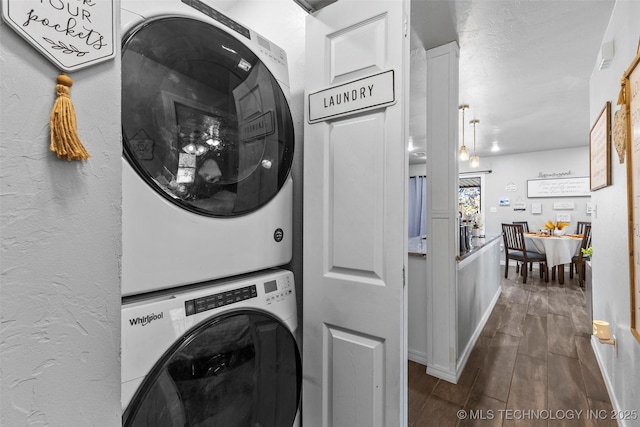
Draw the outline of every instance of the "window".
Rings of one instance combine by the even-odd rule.
[[[482,229],[484,225],[482,214],[484,210],[483,186],[484,188],[484,175],[465,175],[459,176],[459,188],[458,192],[459,204],[459,212],[463,220],[466,219],[473,224],[477,224]]]

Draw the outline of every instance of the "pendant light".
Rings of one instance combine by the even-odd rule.
[[[462,146],[460,147],[459,158],[460,161],[466,161],[469,159],[469,155],[466,146],[465,147],[464,134],[465,121],[464,118],[464,111],[469,108],[469,105],[464,104],[459,106],[459,108],[462,112]]]
[[[471,157],[470,162],[470,167],[475,168],[479,167],[479,159],[477,155],[476,154],[476,124],[480,121],[476,119],[470,121],[470,124],[473,124],[474,134],[474,135],[473,156]]]

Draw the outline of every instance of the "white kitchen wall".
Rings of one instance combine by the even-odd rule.
[[[1,374],[0,383],[0,426],[117,426],[121,425],[120,396],[120,301],[121,211],[120,64],[119,58],[72,73],[71,97],[76,109],[79,136],[92,158],[82,162],[59,160],[49,149],[49,118],[56,94],[55,86],[58,70],[2,21],[0,27],[0,307],[2,326],[0,333]]]
[[[424,164],[415,164],[409,165],[409,177],[420,176],[426,176],[427,171],[426,167],[426,163],[422,163]]]
[[[627,184],[626,163],[620,164],[616,152],[612,148],[612,185],[592,193],[592,202],[598,211],[593,216],[592,236],[594,251],[592,260],[593,278],[593,318],[610,321],[612,333],[617,337],[617,353],[611,345],[601,345],[594,339],[592,343],[610,393],[614,408],[621,411],[640,411],[640,343],[630,333],[630,287],[627,215]],[[635,1],[617,0],[610,21],[602,42],[614,41],[615,56],[610,66],[601,71],[595,63],[590,82],[590,123],[594,123],[607,101],[612,102],[612,115],[616,110],[621,77],[635,56],[640,34],[640,2]],[[621,426],[640,426],[640,415],[634,419],[619,420]]]
[[[570,230],[574,233],[577,221],[591,221],[591,216],[586,213],[587,203],[591,202],[590,197],[541,198],[527,198],[527,180],[538,179],[543,175],[569,173],[560,177],[572,178],[589,176],[589,155],[587,133],[585,131],[585,146],[576,148],[533,152],[521,154],[487,157],[481,160],[481,165],[478,170],[492,170],[485,177],[485,233],[501,233],[501,224],[516,221],[528,221],[530,229],[535,230],[540,229],[544,223],[551,219],[555,222],[557,213],[569,214],[571,219]],[[554,203],[573,203],[574,209],[554,210]],[[531,209],[531,203],[540,203],[542,207],[542,214],[532,214]],[[513,211],[517,202],[524,202],[526,211]],[[510,198],[510,206],[500,206],[499,200],[505,198]]]

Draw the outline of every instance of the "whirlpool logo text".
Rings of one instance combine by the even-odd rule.
[[[152,321],[162,319],[164,313],[162,312],[158,314],[154,313],[147,315],[143,317],[138,317],[130,319],[129,320],[131,326],[135,326],[137,325],[141,326],[145,326],[152,322]]]

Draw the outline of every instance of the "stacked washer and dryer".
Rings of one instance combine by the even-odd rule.
[[[123,129],[122,394],[123,426],[180,426],[275,427],[298,426],[301,383],[301,362],[297,339],[297,313],[293,273],[278,267],[290,262],[292,251],[292,181],[290,175],[294,143],[293,124],[287,100],[289,93],[286,53],[270,41],[198,0],[122,0],[122,125]]]

